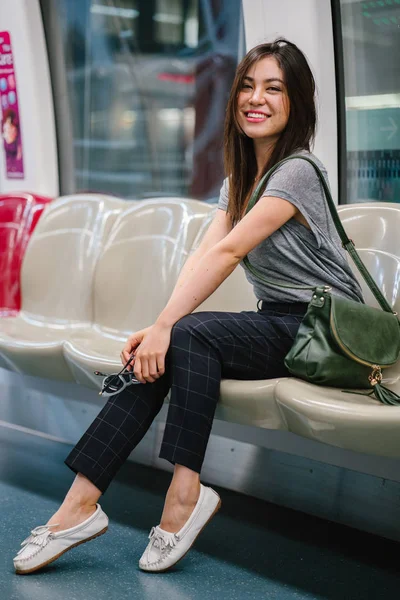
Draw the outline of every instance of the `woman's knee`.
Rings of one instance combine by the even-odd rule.
[[[211,337],[210,328],[212,329],[212,322],[213,318],[212,315],[205,313],[195,313],[184,316],[172,327],[171,338],[172,346],[181,340],[194,336],[200,339],[208,339]]]
[[[204,342],[205,341],[210,342],[216,335],[218,338],[218,319],[213,313],[205,312],[192,313],[183,317],[176,322],[172,329],[171,336],[171,341],[173,343],[182,339],[187,339],[192,336]]]
[[[173,326],[171,333],[171,342],[173,343],[178,340],[183,336],[186,337],[192,334],[194,330],[196,323],[195,318],[194,320],[194,315],[190,314],[183,317],[176,322]]]

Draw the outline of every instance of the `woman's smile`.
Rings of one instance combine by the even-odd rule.
[[[244,113],[247,121],[250,123],[265,123],[270,117],[271,116],[261,111],[257,111],[251,110],[253,111],[248,111]]]

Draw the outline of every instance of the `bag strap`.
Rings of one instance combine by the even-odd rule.
[[[261,179],[250,199],[246,209],[246,215],[260,198],[263,191],[268,180],[275,170],[282,164],[292,159],[299,158],[307,161],[314,167],[321,182],[324,190],[329,210],[335,226],[343,246],[350,255],[355,264],[378,303],[384,311],[396,314],[381,292],[379,288],[358,254],[353,241],[348,237],[341,222],[328,186],[322,173],[317,165],[310,158],[300,155],[293,155],[276,163]],[[267,279],[256,269],[251,264],[247,255],[243,258],[243,262],[247,269],[260,280],[275,287],[304,290],[314,290],[315,286],[288,285]]]

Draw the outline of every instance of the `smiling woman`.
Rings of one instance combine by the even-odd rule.
[[[254,188],[254,183],[275,164],[296,150],[303,148],[310,151],[310,145],[314,140],[317,116],[314,99],[315,89],[315,82],[305,57],[294,44],[280,37],[272,44],[262,44],[250,50],[237,69],[227,110],[228,117],[225,126],[225,171],[230,174],[229,197],[229,211],[234,223],[243,213],[243,209]]]
[[[308,305],[308,295],[290,284],[298,281],[310,287],[322,282],[332,287],[332,294],[362,302],[361,291],[347,263],[324,199],[323,190],[312,166],[301,158],[285,162],[276,169],[257,204],[243,217],[243,212],[257,176],[281,159],[300,152],[313,157],[327,178],[325,167],[309,151],[315,128],[314,80],[306,60],[299,48],[287,40],[281,39],[252,49],[239,65],[229,99],[225,127],[225,155],[226,175],[215,217],[196,251],[187,259],[169,301],[153,325],[130,335],[121,354],[123,364],[133,359],[133,374],[142,385],[124,385],[112,391],[110,399],[68,456],[65,462],[77,476],[61,507],[45,526],[34,529],[14,562],[17,573],[35,572],[76,545],[97,537],[107,530],[108,519],[97,503],[121,466],[148,430],[170,391],[170,402],[160,456],[174,465],[174,473],[159,526],[151,528],[148,545],[138,564],[143,571],[164,572],[178,562],[189,550],[197,537],[221,506],[219,494],[200,483],[200,475],[219,396],[222,377],[234,379],[267,379],[289,375],[283,360],[290,349]],[[253,281],[258,310],[242,312],[194,312],[233,271],[248,253],[258,269],[287,284],[278,291]],[[309,230],[299,219],[306,218]]]

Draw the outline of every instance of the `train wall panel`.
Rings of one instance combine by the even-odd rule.
[[[58,195],[58,179],[57,150],[53,103],[46,47],[39,0],[0,0],[0,31],[10,32],[16,78],[24,169],[24,179],[8,179],[6,171],[4,145],[0,143],[0,194],[15,191],[26,191],[47,196],[54,197]]]

